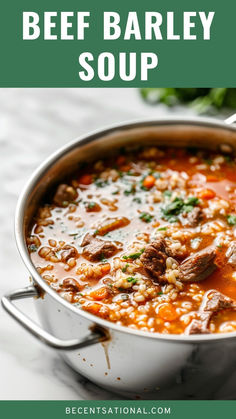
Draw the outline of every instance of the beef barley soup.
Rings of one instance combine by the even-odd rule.
[[[52,191],[51,198],[44,201],[34,218],[32,227],[27,238],[27,243],[31,258],[41,276],[57,293],[80,309],[123,326],[135,329],[166,334],[184,334],[236,332],[236,161],[229,156],[202,150],[148,147],[132,151],[122,150],[111,158],[94,162],[79,170],[71,178],[67,178]]]

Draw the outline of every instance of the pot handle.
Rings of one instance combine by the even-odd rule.
[[[34,286],[28,286],[28,287],[21,289],[16,290],[4,296],[1,301],[3,308],[19,323],[27,330],[41,341],[47,345],[58,350],[63,350],[65,351],[79,349],[95,344],[105,341],[109,339],[108,332],[104,329],[97,326],[94,326],[93,330],[90,330],[89,334],[82,339],[64,340],[58,338],[52,335],[44,330],[21,311],[14,305],[12,301],[20,299],[28,298],[33,297],[39,297],[39,294],[37,290]]]
[[[231,125],[235,123],[236,121],[236,113],[232,115],[226,119],[225,120],[224,122],[229,125]]]

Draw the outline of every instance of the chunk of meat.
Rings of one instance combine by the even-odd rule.
[[[198,334],[206,334],[210,333],[210,332],[207,326],[208,326],[208,319],[207,323],[201,320],[193,319],[185,331],[185,334],[189,335]]]
[[[68,245],[66,245],[63,249],[62,253],[61,254],[61,261],[65,263],[71,258],[76,258],[78,257],[78,253],[76,248],[72,246]]]
[[[226,257],[228,258],[228,263],[234,267],[236,267],[236,241],[232,242],[228,249],[226,253]]]
[[[144,267],[148,272],[150,274],[155,277],[159,277],[165,272],[166,268],[166,260],[168,257],[180,259],[184,258],[184,253],[182,249],[170,249],[171,242],[167,240],[162,237],[158,237],[157,239],[148,245],[143,253],[140,258],[141,261]],[[176,262],[177,266],[178,264],[177,260]]]
[[[236,310],[236,301],[235,301],[221,293],[215,290],[209,290],[205,295],[201,305],[198,312],[198,319],[193,319],[189,325],[186,329],[185,334],[191,335],[194,334],[201,334],[210,333],[209,326],[210,321],[213,315],[217,314],[220,310],[225,309],[231,309]]]
[[[187,258],[179,265],[180,275],[179,279],[183,282],[196,282],[201,281],[205,279],[214,272],[217,267],[215,263],[216,251],[212,248],[207,248],[192,255]]]
[[[200,207],[194,207],[193,210],[187,213],[183,214],[182,218],[181,219],[183,225],[186,225],[190,227],[196,227],[199,223],[201,220],[203,216],[203,213]]]
[[[82,290],[83,286],[77,281],[73,278],[65,278],[62,283],[62,288],[66,289],[68,291],[78,292],[78,291]]]
[[[54,196],[53,199],[54,204],[58,205],[59,207],[63,207],[67,206],[70,202],[75,201],[75,200],[78,196],[78,194],[76,190],[73,187],[66,184],[60,184],[58,187]]]
[[[222,309],[234,308],[235,310],[236,306],[236,302],[230,298],[219,292],[214,290],[209,290],[206,294],[203,300],[202,304],[200,308],[200,311],[205,313],[208,312],[215,313]]]
[[[117,246],[113,243],[110,241],[106,241],[98,238],[88,233],[84,238],[81,245],[83,247],[85,247],[83,251],[83,256],[87,259],[91,261],[99,261],[103,259],[104,258],[108,258],[114,255],[119,250]]]
[[[141,261],[144,267],[152,276],[157,277],[158,277],[163,274],[166,268],[166,260],[168,256],[166,252],[166,243],[164,239],[164,238],[159,237],[156,241],[154,241],[148,245],[143,253],[140,258]]]

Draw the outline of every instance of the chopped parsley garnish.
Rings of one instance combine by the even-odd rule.
[[[230,214],[231,215],[227,215],[227,221],[229,225],[236,225],[236,215]]]
[[[91,202],[87,202],[85,201],[84,203],[87,208],[89,209],[93,209],[96,205],[96,203],[92,201]]]
[[[108,180],[106,180],[98,179],[94,182],[97,187],[102,188],[108,184]]]
[[[112,195],[116,195],[120,192],[118,188],[117,190],[113,191],[112,194]]]
[[[126,272],[129,265],[128,263],[122,268],[122,272],[125,273]]]
[[[170,222],[170,223],[178,221],[178,220],[177,216],[181,214],[182,213],[188,213],[192,211],[193,209],[199,202],[198,198],[194,197],[190,197],[186,199],[188,200],[183,200],[182,198],[176,197],[175,199],[164,207],[161,208],[162,214],[163,214],[163,218]]]
[[[146,212],[142,212],[140,216],[139,217],[141,220],[147,223],[150,223],[152,220],[154,216]]]
[[[124,190],[124,194],[128,196],[128,195],[133,194],[135,194],[136,190],[136,185],[133,183],[130,187],[129,189]]]
[[[167,197],[171,197],[172,195],[172,191],[168,190],[165,190],[163,193],[164,196]]]
[[[139,204],[143,203],[142,202],[141,198],[137,197],[136,197],[132,199],[134,200],[133,201],[138,203]]]
[[[198,204],[199,203],[199,199],[196,197],[189,197],[186,202],[186,205],[190,205],[194,206]]]
[[[156,230],[159,231],[166,231],[167,229],[167,227],[160,227]]]
[[[101,253],[100,257],[99,258],[102,263],[103,263],[107,262],[107,258],[106,260],[104,253]]]
[[[127,280],[127,282],[134,284],[133,285],[137,283],[137,279],[133,277],[128,277]]]
[[[132,254],[123,256],[123,259],[128,260],[126,259],[130,259],[134,260],[140,257],[144,251],[146,249],[141,249],[139,252],[133,253]]]

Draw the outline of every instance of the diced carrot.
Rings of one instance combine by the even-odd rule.
[[[178,318],[178,313],[177,315],[176,311],[173,306],[169,303],[163,303],[165,304],[161,305],[158,311],[159,316],[164,320],[167,321],[172,321]]]
[[[117,229],[122,228],[126,226],[130,223],[130,220],[125,217],[119,217],[115,218],[111,218],[105,219],[104,223],[101,224],[97,229],[97,234],[102,235],[102,236],[108,233]]]
[[[152,188],[154,186],[156,179],[153,175],[148,175],[148,177],[147,175],[143,181],[143,186],[147,188]]]
[[[117,161],[116,161],[118,165],[120,165],[124,164],[126,159],[125,158],[124,156],[120,155],[119,157],[118,155]]]
[[[207,181],[210,182],[215,182],[219,181],[219,178],[217,176],[213,175],[208,175],[207,177]]]
[[[90,293],[90,297],[91,297],[95,300],[102,300],[108,298],[110,294],[108,289],[106,287],[103,287],[99,288],[95,290]]]
[[[87,306],[83,306],[83,308],[84,310],[96,315],[98,315],[99,312],[102,307],[102,305],[97,303],[92,303],[94,304],[88,304]]]
[[[98,265],[101,267],[102,274],[105,275],[110,272],[111,267],[109,263],[105,263],[105,264]]]
[[[199,198],[207,200],[209,200],[215,197],[216,195],[214,191],[210,189],[203,189],[203,190],[199,192]]]
[[[79,183],[85,185],[90,185],[92,182],[93,181],[92,176],[91,174],[85,174],[81,176],[79,180]]]

